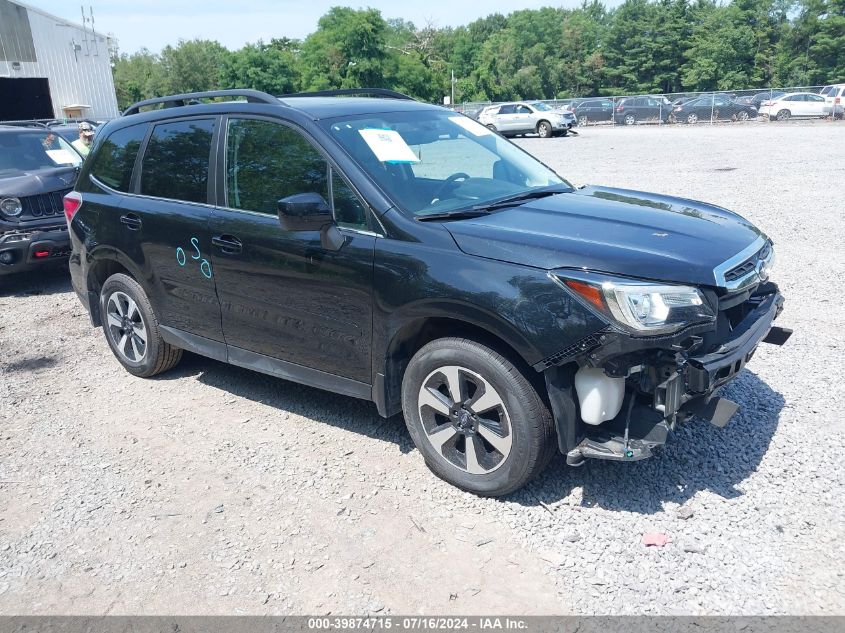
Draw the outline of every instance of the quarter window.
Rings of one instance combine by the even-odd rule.
[[[210,152],[214,126],[214,119],[174,121],[156,125],[147,145],[142,162],[141,181],[141,194],[192,202],[207,203],[207,196]]]
[[[111,134],[102,142],[94,160],[90,173],[98,180],[108,186],[119,191],[128,192],[134,166],[138,151],[148,129],[148,124],[139,124],[120,129]]]

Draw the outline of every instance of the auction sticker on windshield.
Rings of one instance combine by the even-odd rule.
[[[397,131],[386,129],[363,129],[358,131],[379,161],[389,163],[416,163],[421,162]]]

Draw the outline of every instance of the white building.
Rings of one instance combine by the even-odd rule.
[[[119,115],[109,56],[110,38],[93,31],[89,23],[82,27],[17,1],[0,0],[0,120],[74,118],[108,119]]]

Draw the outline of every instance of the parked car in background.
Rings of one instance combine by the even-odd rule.
[[[694,124],[700,121],[723,120],[734,120],[743,121],[757,116],[757,110],[753,106],[739,103],[726,95],[716,94],[702,96],[694,100],[686,102],[673,108],[672,115],[677,122]]]
[[[63,209],[63,196],[70,192],[76,181],[79,168],[83,160],[68,141],[52,130],[36,127],[0,125],[0,275],[31,270],[46,263],[66,260],[70,252],[70,244]]]
[[[794,117],[802,118],[811,117],[823,117],[827,115],[825,111],[825,97],[818,94],[806,92],[799,92],[784,95],[776,99],[762,102],[759,112],[760,116],[766,116],[771,120],[787,120]]]
[[[543,102],[510,102],[484,108],[477,120],[492,130],[500,133],[505,136],[513,136],[536,133],[543,138],[550,138],[556,135],[566,136],[571,128],[578,124],[573,113],[553,108]]]
[[[824,111],[827,116],[832,115],[837,118],[842,117],[845,110],[845,83],[825,86],[819,94],[824,97],[825,101]]]
[[[587,99],[576,104],[574,113],[578,121],[579,125],[583,126],[593,122],[604,122],[612,120],[614,111],[612,99],[598,99]]]
[[[787,94],[783,91],[777,90],[770,90],[755,94],[751,100],[751,104],[759,111],[761,104],[765,101],[772,100]]]
[[[616,123],[630,125],[642,122],[657,122],[664,123],[668,122],[672,109],[671,103],[663,96],[639,96],[637,97],[626,97],[616,102],[613,118]]]

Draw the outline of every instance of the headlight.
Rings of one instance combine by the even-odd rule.
[[[7,216],[14,217],[18,216],[22,211],[22,205],[20,199],[15,197],[0,199],[0,212]]]
[[[672,333],[694,323],[713,322],[716,314],[696,287],[678,285],[656,284],[607,276],[577,273],[570,277],[554,276],[561,282],[591,305],[633,333],[648,335]]]

